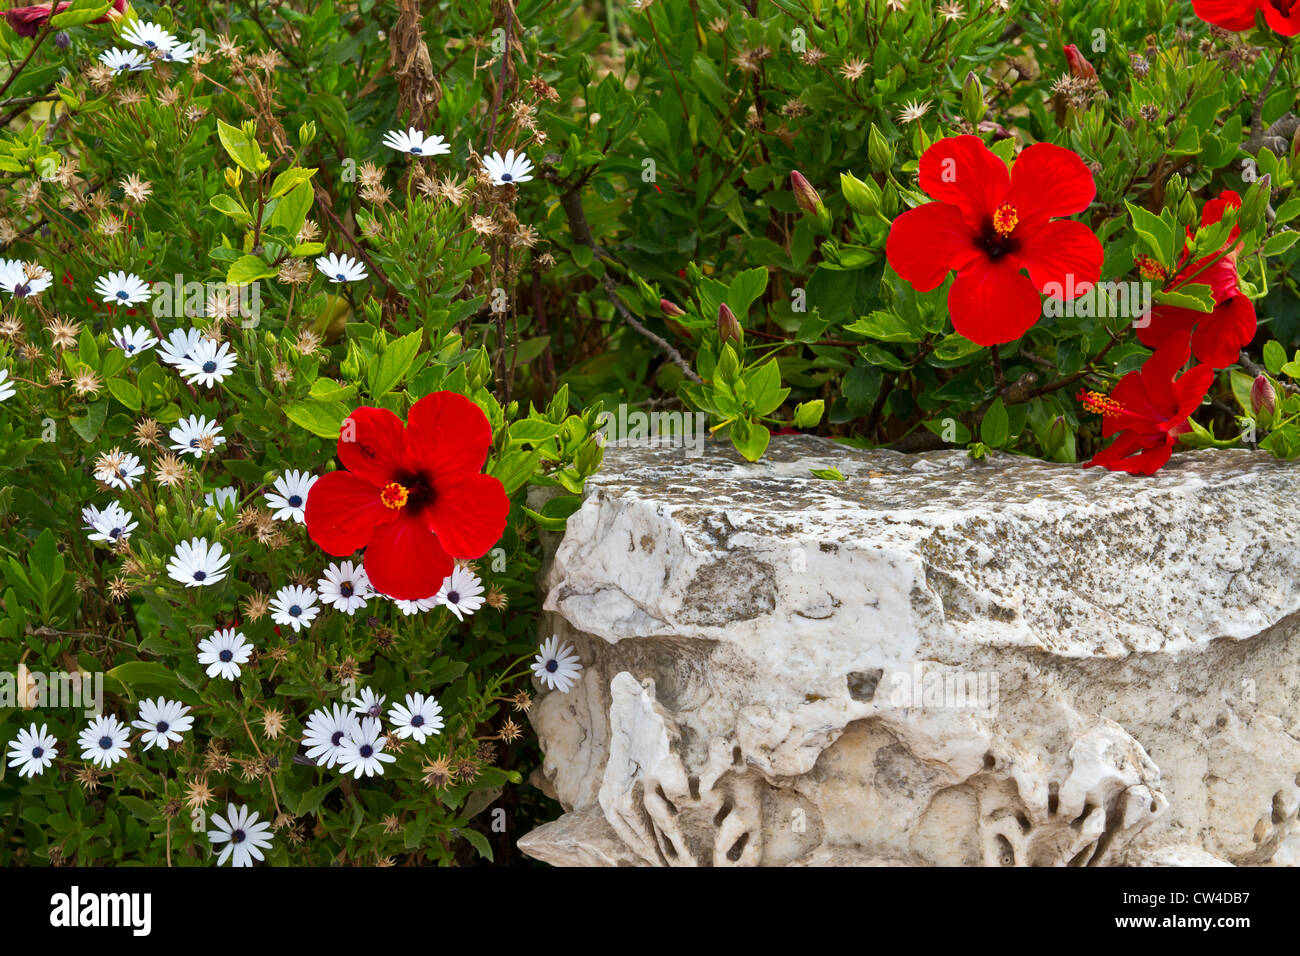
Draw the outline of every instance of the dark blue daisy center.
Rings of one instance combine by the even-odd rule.
[[[302,497],[300,495],[294,494],[287,499],[290,506],[294,508],[298,508],[302,505],[303,501]]]
[[[218,656],[220,661],[225,662],[229,662],[233,660],[233,652],[229,649],[223,649]]]
[[[124,290],[119,290],[116,294],[117,297],[122,300],[125,300],[129,298],[128,292]]]
[[[41,758],[44,754],[44,749],[39,746],[35,746],[31,752],[31,756],[33,759],[37,759]]]
[[[460,600],[459,592],[455,590],[448,591],[446,598],[447,602],[451,604],[458,604]]]
[[[246,839],[246,835],[244,829],[235,829],[231,835],[231,843],[238,843],[242,842]]]
[[[558,669],[558,661],[554,659],[546,661],[545,668],[549,673],[555,673]]]
[[[424,725],[425,721],[424,716],[417,714],[411,718],[410,723],[411,727],[419,727]]]
[[[373,756],[374,750],[372,746],[368,744],[364,744],[359,749],[360,755],[364,758],[369,758]]]
[[[218,367],[216,361],[210,360],[205,362],[202,368],[203,372],[211,374],[216,371]]]
[[[200,582],[206,579],[207,573],[201,570],[198,570],[193,573],[193,580]]]
[[[344,273],[340,272],[341,273],[337,273],[336,277],[338,281],[345,281],[346,277]]]
[[[156,732],[161,734],[166,733],[169,729],[169,723],[164,720],[158,722],[156,725]]]
[[[113,741],[111,737],[107,735],[100,737],[98,743],[99,747],[104,750],[111,750],[113,746]]]
[[[295,617],[302,615],[302,609],[300,605],[295,604],[291,606],[288,610],[289,615]]]
[[[352,583],[344,581],[339,585],[340,593],[343,597],[351,597],[354,593],[354,588]]]
[[[335,746],[339,745],[344,735],[344,731],[340,730],[335,732],[331,737],[331,743]]]
[[[500,177],[503,182],[510,182],[513,178],[512,174],[507,172],[503,172]]]
[[[412,146],[409,151],[413,154],[418,155],[422,154],[422,149],[418,146]]]

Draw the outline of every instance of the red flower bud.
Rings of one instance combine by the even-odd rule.
[[[47,4],[16,8],[4,11],[3,15],[11,27],[19,36],[30,37],[37,35],[55,13],[61,12],[70,5],[70,0],[65,0],[56,4]],[[105,15],[92,21],[98,23],[119,19],[125,11],[126,0],[116,0]]]
[[[684,310],[671,301],[665,298],[661,298],[660,303],[661,309],[665,316],[673,318],[682,316],[686,314]]]
[[[738,344],[742,341],[742,329],[735,315],[726,303],[722,303],[719,308],[717,327],[720,338],[723,342],[732,341]]]
[[[1276,403],[1276,392],[1272,383],[1266,374],[1262,373],[1255,378],[1250,391],[1250,399],[1253,412],[1258,415],[1262,412],[1271,415],[1274,411]]]
[[[811,184],[798,170],[791,172],[791,187],[797,202],[801,209],[812,215],[818,215],[818,207],[821,203],[820,196]]]
[[[1082,54],[1074,44],[1068,44],[1063,49],[1072,76],[1083,79],[1097,79],[1098,75],[1096,70],[1092,65]]]

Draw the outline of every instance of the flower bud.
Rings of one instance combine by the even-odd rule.
[[[237,189],[242,183],[242,170],[236,167],[227,167],[224,172],[225,182],[228,188]]]
[[[873,215],[879,210],[881,189],[870,177],[866,181],[858,179],[850,173],[842,173],[840,178],[842,194],[849,205],[855,212]]]
[[[893,158],[893,149],[877,126],[873,123],[870,128],[868,140],[868,157],[874,171],[881,173],[886,172],[892,168]]]
[[[973,71],[968,71],[963,87],[962,108],[963,116],[972,124],[978,124],[986,112],[986,106],[982,86],[979,79]]]
[[[1271,416],[1276,406],[1276,391],[1269,377],[1261,372],[1255,379],[1250,389],[1250,399],[1252,410],[1257,416],[1261,414]]]
[[[791,172],[791,185],[796,201],[800,208],[814,218],[823,229],[829,231],[831,224],[829,213],[816,190],[811,184],[798,170]]]
[[[1074,44],[1065,45],[1063,49],[1071,74],[1075,77],[1082,79],[1097,79],[1098,75],[1096,70],[1092,65],[1082,54]]]
[[[660,303],[661,310],[665,316],[672,318],[680,317],[686,314],[684,310],[671,301],[665,298],[661,298]]]
[[[743,339],[743,333],[739,322],[727,303],[722,303],[719,308],[717,327],[721,342],[734,342],[741,345]]]

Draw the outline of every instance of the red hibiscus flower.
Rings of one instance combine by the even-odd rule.
[[[477,405],[456,393],[444,391],[426,395],[411,408],[406,427],[391,411],[370,407],[357,408],[343,424],[336,452],[347,470],[326,473],[312,486],[304,511],[309,536],[326,552],[340,558],[365,547],[364,566],[373,588],[393,598],[411,600],[433,596],[453,569],[453,558],[480,558],[501,538],[510,504],[499,479],[480,473],[493,438],[489,422]]]
[[[3,14],[6,20],[19,36],[28,37],[34,36],[43,28],[53,14],[61,12],[70,5],[70,0],[63,2],[30,6],[6,10]],[[90,22],[101,23],[120,18],[126,7],[126,0],[115,0],[108,13]]]
[[[1286,36],[1293,36],[1300,32],[1300,0],[1193,0],[1193,8],[1200,18],[1210,23],[1231,31],[1242,31],[1251,29],[1255,23],[1256,12],[1262,10],[1268,26],[1275,31]]]
[[[1240,290],[1237,262],[1240,229],[1233,227],[1221,251],[1189,263],[1190,247],[1185,246],[1176,274],[1163,288],[1173,291],[1191,285],[1209,285],[1215,304],[1214,312],[1208,313],[1165,305],[1154,306],[1146,324],[1137,326],[1138,338],[1149,347],[1158,348],[1173,337],[1184,338],[1191,332],[1191,348],[1197,359],[1216,368],[1228,367],[1238,360],[1240,350],[1252,340],[1256,331],[1256,313],[1253,304]],[[1226,207],[1241,207],[1241,198],[1234,191],[1224,191],[1218,198],[1207,203],[1202,211],[1201,228],[1205,229],[1221,221]],[[1187,238],[1192,239],[1193,233],[1189,228]]]
[[[1101,465],[1111,470],[1146,475],[1151,475],[1168,461],[1180,435],[1192,430],[1187,420],[1204,398],[1214,378],[1214,368],[1200,363],[1178,377],[1190,354],[1188,340],[1170,340],[1146,361],[1141,368],[1124,376],[1109,396],[1094,392],[1082,392],[1079,397],[1086,409],[1103,415],[1103,437],[1117,436],[1113,443],[1095,455],[1084,467]]]
[[[936,200],[901,214],[894,222],[886,244],[887,259],[897,273],[922,293],[938,287],[952,269],[957,272],[947,298],[955,330],[977,344],[988,346],[1016,340],[1041,317],[1040,290],[1059,298],[1073,298],[1087,291],[1099,278],[1103,257],[1102,245],[1089,228],[1080,222],[1052,219],[1083,211],[1096,193],[1091,174],[1075,152],[1049,144],[1037,144],[1022,150],[1011,170],[975,136],[965,135],[936,141],[920,158],[920,187]]]

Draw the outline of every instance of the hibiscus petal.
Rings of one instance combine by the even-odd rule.
[[[1015,257],[1027,270],[1037,290],[1061,299],[1075,298],[1095,285],[1099,279],[1104,255],[1102,245],[1092,230],[1082,223],[1070,220],[1059,220],[1018,228],[1015,235],[1021,241]]]
[[[443,548],[455,558],[469,559],[481,557],[498,541],[504,531],[510,504],[500,481],[492,476],[476,474],[449,486],[439,486],[428,519],[430,528],[436,533]]]
[[[1294,36],[1300,33],[1300,8],[1290,7],[1289,12],[1283,13],[1274,2],[1266,2],[1261,4],[1266,22],[1273,31],[1286,36]]]
[[[959,206],[971,227],[980,227],[1006,197],[1012,180],[1004,162],[988,149],[977,136],[963,135],[939,140],[926,150],[919,162],[919,180],[921,188],[934,199]]]
[[[1135,324],[1135,331],[1140,342],[1150,348],[1157,349],[1169,342],[1173,338],[1190,336],[1191,331],[1205,314],[1188,309],[1177,307],[1156,305],[1152,308],[1148,319],[1145,323],[1139,322]]]
[[[886,250],[888,261],[898,275],[913,285],[918,292],[926,292],[938,287],[952,269],[962,267],[980,254],[973,242],[974,233],[963,217],[959,207],[945,202],[932,202],[907,211],[896,218],[888,236]]]
[[[1195,366],[1182,375],[1173,386],[1177,404],[1174,419],[1185,420],[1199,407],[1214,381],[1215,369],[1209,365],[1204,364]]]
[[[326,552],[337,557],[347,556],[368,544],[376,527],[393,521],[398,512],[384,506],[374,485],[350,472],[334,471],[321,476],[313,485],[308,495],[304,515],[309,535]]]
[[[1068,149],[1050,144],[1040,143],[1028,147],[1019,154],[1011,171],[1010,201],[1014,203],[1021,224],[1035,224],[1056,216],[1068,216],[1085,210],[1096,194],[1095,184],[1091,173],[1077,154]]]
[[[410,410],[406,435],[406,452],[411,459],[429,470],[436,481],[441,476],[481,470],[492,442],[491,426],[479,406],[464,396],[448,391],[440,391],[422,397]]]
[[[433,533],[417,518],[405,515],[401,519],[387,524],[376,531],[365,552],[364,565],[370,584],[378,591],[394,599],[417,600],[433,596],[453,569],[454,562],[441,546]]]
[[[1240,352],[1254,337],[1257,325],[1256,312],[1252,302],[1244,295],[1239,294],[1224,302],[1210,314],[1202,314],[1191,340],[1192,350],[1198,359],[1215,368],[1226,368],[1238,361]]]
[[[1013,341],[1022,335],[1038,321],[1042,314],[1041,301],[1030,279],[1017,271],[1014,263],[996,263],[981,258],[960,270],[949,291],[948,304],[955,331],[978,344],[987,346]]]
[[[1251,29],[1254,24],[1254,13],[1259,4],[1240,0],[1193,0],[1193,7],[1197,16],[1206,21],[1230,31],[1241,31]]]
[[[348,470],[379,487],[389,482],[394,472],[403,466],[405,453],[405,430],[400,419],[391,410],[369,407],[359,407],[342,423],[337,449],[339,457]]]

